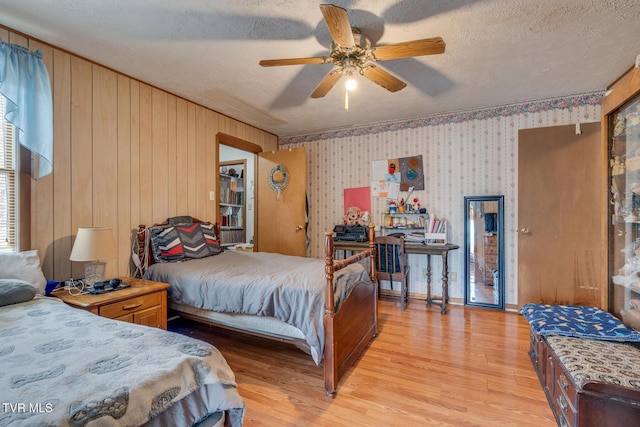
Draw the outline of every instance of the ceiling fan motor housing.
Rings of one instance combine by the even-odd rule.
[[[371,42],[366,36],[362,35],[358,28],[352,27],[354,42],[354,46],[350,48],[346,48],[332,42],[330,46],[330,61],[339,67],[352,69],[356,67],[361,71],[365,64],[372,59],[371,52]]]

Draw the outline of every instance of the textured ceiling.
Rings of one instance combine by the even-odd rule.
[[[602,90],[631,66],[640,52],[640,0],[347,0],[331,2],[348,10],[350,21],[377,46],[437,36],[446,40],[445,54],[379,62],[380,66],[408,84],[402,91],[391,93],[360,76],[358,89],[350,95],[350,110],[344,111],[344,88],[340,82],[322,99],[308,98],[333,65],[323,64],[262,68],[258,60],[327,55],[331,39],[317,1],[303,0],[136,0],[120,1],[56,0],[0,0],[0,24],[77,54],[282,137],[311,133],[318,131],[429,116],[437,114]]]

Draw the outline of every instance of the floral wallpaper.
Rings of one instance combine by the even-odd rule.
[[[505,268],[506,302],[509,309],[517,306],[517,281],[518,131],[524,129],[601,121],[602,92],[590,93],[415,119],[285,138],[279,142],[282,147],[305,146],[307,154],[307,188],[309,204],[309,256],[323,258],[323,234],[342,221],[344,188],[369,186],[372,178],[372,161],[383,159],[422,155],[424,168],[425,190],[415,191],[411,197],[417,197],[429,213],[448,220],[450,242],[460,245],[460,249],[451,252],[449,258],[449,271],[457,273],[457,281],[449,281],[449,296],[455,302],[464,302],[464,196],[505,195]],[[411,267],[410,294],[420,297],[426,295],[426,278],[421,274],[426,266],[426,256],[408,255]],[[371,216],[376,225],[381,223],[386,199],[374,197],[371,203]],[[433,294],[441,295],[441,265],[439,257],[432,257],[433,271]]]

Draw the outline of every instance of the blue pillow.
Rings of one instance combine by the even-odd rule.
[[[36,289],[28,282],[17,279],[0,279],[0,306],[3,306],[20,303],[32,300],[36,294]]]
[[[598,340],[626,342],[640,342],[640,333],[628,327],[610,313],[599,308],[583,306],[534,304],[530,303],[524,305],[521,309],[521,313],[530,324],[533,331],[543,336],[557,335]]]

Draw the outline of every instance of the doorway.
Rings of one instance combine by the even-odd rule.
[[[255,181],[257,162],[257,154],[263,150],[260,146],[224,133],[217,133],[216,138],[218,157],[218,173],[216,178],[218,193],[217,220],[221,227],[228,227],[228,232],[224,239],[221,239],[222,243],[241,243],[239,239],[243,240],[243,243],[253,243],[257,230],[256,212],[257,208],[255,201],[256,190]],[[234,200],[230,200],[228,195],[225,191],[237,191]],[[242,229],[240,233],[236,232],[238,228]],[[241,219],[238,218],[238,213],[241,213]],[[238,188],[242,194],[238,196]],[[237,226],[239,221],[242,226]],[[234,190],[230,190],[233,184]],[[221,228],[221,234],[225,231]],[[232,235],[235,231],[236,235]]]
[[[219,152],[219,196],[218,219],[220,226],[220,241],[223,246],[242,244],[253,244],[255,232],[255,205],[254,200],[255,154],[221,144]]]
[[[218,163],[239,160],[246,161],[247,169],[243,175],[246,205],[246,240],[250,242],[253,235],[254,251],[275,252],[289,255],[306,256],[306,214],[305,205],[306,183],[306,157],[304,148],[264,152],[260,146],[223,133],[217,133],[216,138],[218,153]],[[276,194],[272,185],[278,177],[278,173],[273,174],[274,168],[279,169],[281,179],[285,175],[291,177],[290,183]],[[220,173],[217,174],[218,201],[220,201]],[[220,219],[221,212],[219,204],[217,217]],[[284,181],[275,184],[285,185]]]

